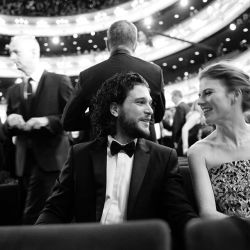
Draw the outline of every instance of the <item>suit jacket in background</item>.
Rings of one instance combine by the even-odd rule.
[[[151,90],[151,94],[153,101],[155,123],[161,121],[163,117],[165,109],[165,100],[163,88],[164,84],[162,71],[159,66],[132,56],[125,50],[120,49],[111,54],[110,58],[100,63],[81,72],[79,76],[79,81],[76,86],[70,99],[65,108],[62,119],[64,129],[68,131],[82,130],[86,130],[90,129],[90,124],[89,117],[85,116],[85,112],[89,106],[91,100],[103,82],[117,73],[133,71],[142,75],[148,83]]]
[[[53,171],[60,170],[65,162],[69,146],[68,138],[63,130],[61,122],[61,117],[64,107],[68,100],[72,91],[72,85],[70,80],[68,77],[61,75],[44,71],[38,84],[38,86],[34,96],[32,99],[32,104],[29,112],[27,114],[27,110],[25,107],[26,100],[24,98],[24,88],[25,82],[12,86],[8,91],[7,100],[7,115],[14,113],[22,115],[26,121],[32,117],[47,117],[49,121],[48,125],[42,129],[25,132],[16,128],[12,129],[5,123],[4,127],[6,133],[10,136],[16,136],[16,172],[17,176],[22,176],[24,171],[27,147],[34,152],[33,154],[41,169],[47,171]]]
[[[182,133],[182,128],[186,121],[186,115],[190,110],[190,109],[189,105],[183,102],[182,102],[177,105],[175,113],[173,120],[172,130],[173,134],[173,142],[179,143],[180,139],[181,141]]]
[[[179,233],[183,229],[186,222],[191,218],[196,217],[191,206],[187,201],[182,185],[181,178],[179,172],[177,156],[175,150],[152,142],[144,139],[139,139],[137,143],[134,157],[126,214],[127,220],[140,220],[154,218],[159,218],[169,222],[170,226]],[[71,149],[69,153],[68,159],[53,189],[52,194],[48,199],[42,212],[37,220],[37,224],[59,223],[71,222],[72,220],[76,222],[99,222],[101,218],[105,201],[106,187],[107,139],[102,138],[97,140],[92,141],[75,145]]]

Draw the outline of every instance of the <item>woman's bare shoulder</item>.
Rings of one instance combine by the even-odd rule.
[[[200,154],[200,153],[204,154],[204,152],[206,152],[212,148],[214,139],[213,141],[214,136],[211,134],[209,135],[203,139],[198,141],[191,146],[188,150],[188,155],[191,154]]]

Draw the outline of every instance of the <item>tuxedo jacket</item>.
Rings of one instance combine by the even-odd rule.
[[[154,114],[154,119],[156,123],[162,120],[165,110],[165,101],[163,88],[164,84],[162,71],[159,66],[132,56],[125,50],[120,49],[111,54],[110,58],[81,72],[79,76],[79,80],[68,103],[65,108],[62,119],[64,129],[68,131],[83,130],[88,130],[90,127],[89,117],[85,115],[85,112],[90,105],[90,101],[102,84],[103,82],[117,73],[132,71],[138,73],[144,77],[148,83],[151,90],[151,95],[153,100]]]
[[[42,117],[46,116],[50,123],[44,128],[27,132],[17,129],[12,129],[8,127],[7,123],[4,124],[5,132],[10,136],[16,136],[16,173],[18,176],[22,176],[25,166],[27,154],[26,153],[27,148],[31,150],[40,168],[46,171],[55,171],[61,169],[66,159],[69,148],[69,142],[67,136],[63,130],[61,122],[61,116],[65,105],[69,98],[72,91],[72,85],[70,80],[68,77],[61,75],[44,71],[38,84],[37,89],[33,97],[30,109],[27,112],[26,105],[26,101],[24,98],[24,94],[25,82],[12,86],[8,91],[7,100],[7,116],[14,113],[22,115],[26,121],[32,117]]]
[[[187,200],[183,190],[178,168],[178,162],[175,150],[152,142],[144,139],[139,139],[136,146],[136,150],[134,156],[127,206],[127,212],[126,216],[127,220],[135,220],[155,218],[159,218],[169,222],[173,229],[182,229],[188,220],[196,216]],[[37,224],[59,223],[71,222],[72,220],[76,222],[99,222],[101,218],[105,201],[106,187],[107,139],[102,138],[92,141],[75,145],[70,150],[68,158],[54,187],[51,195],[48,199],[42,212],[37,220]]]

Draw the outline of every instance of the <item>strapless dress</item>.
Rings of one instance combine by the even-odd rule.
[[[250,218],[250,160],[241,160],[224,163],[219,167],[213,168],[208,170],[216,202],[217,210],[225,214],[237,216],[243,218]]]

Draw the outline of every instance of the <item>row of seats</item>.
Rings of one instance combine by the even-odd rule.
[[[0,227],[0,249],[3,250],[60,250],[80,250],[84,249],[93,250],[171,250],[171,243],[170,230],[168,226],[165,222],[158,220],[147,220],[149,221],[126,222],[126,223],[110,225],[102,225],[98,223],[82,224],[70,224],[30,226],[4,226]],[[249,233],[250,225],[250,221],[246,221],[231,217],[221,220],[211,220],[203,221],[199,219],[190,222],[186,230],[186,249],[189,250],[250,250],[250,237]]]

